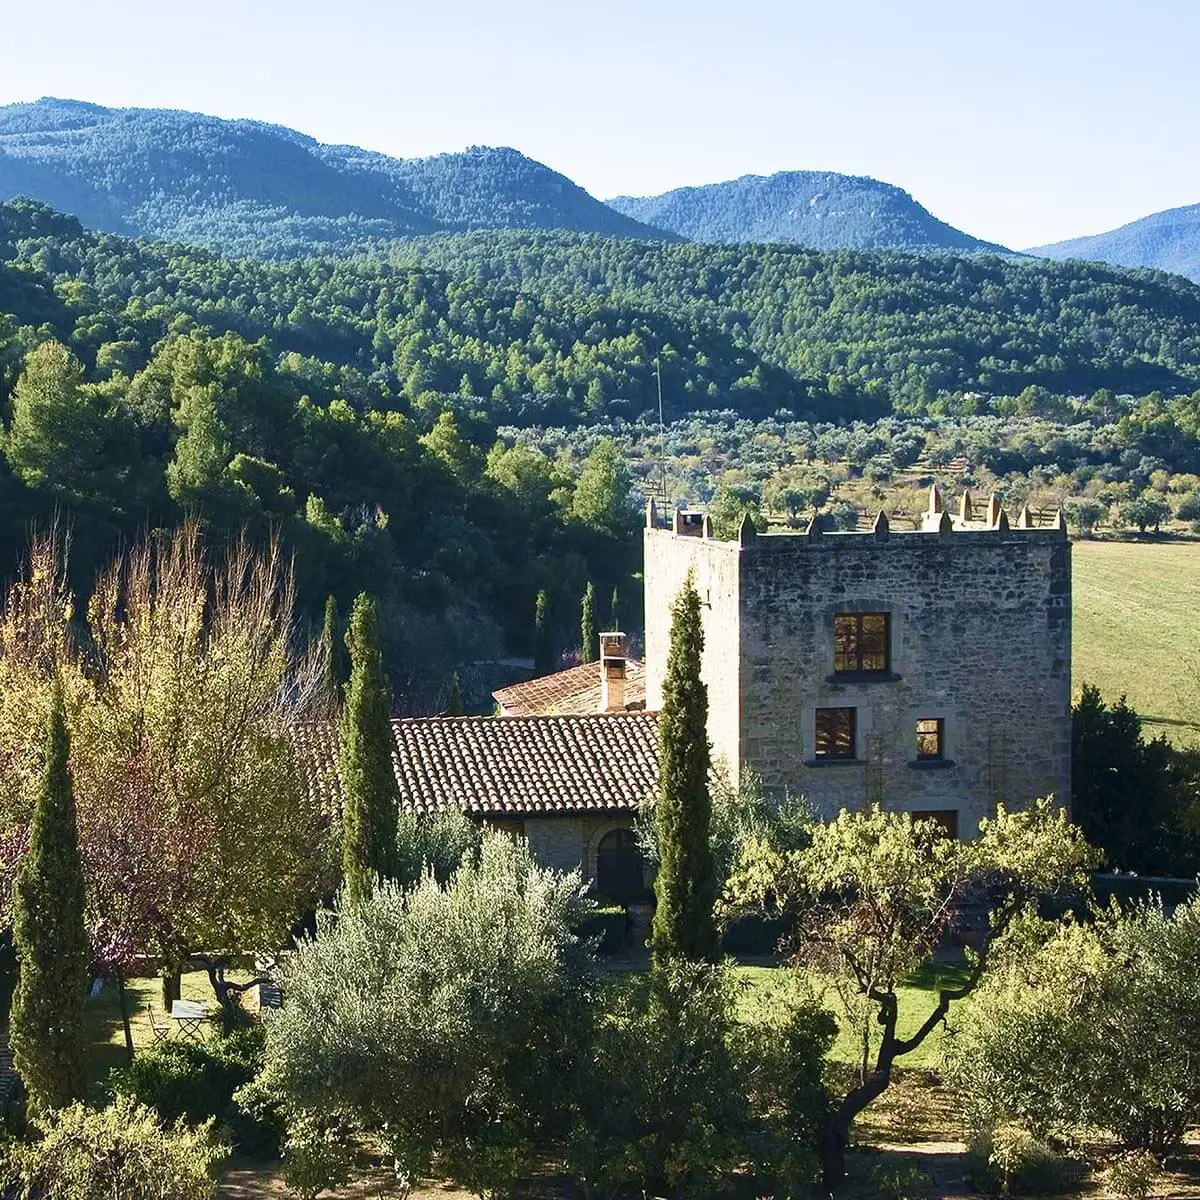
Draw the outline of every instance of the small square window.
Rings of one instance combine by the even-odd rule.
[[[886,674],[890,669],[890,613],[845,613],[834,616],[834,673],[839,674],[855,673],[874,674]]]
[[[918,761],[936,761],[945,759],[944,718],[929,718],[916,721],[916,756]]]
[[[816,710],[815,727],[815,759],[851,759],[855,758],[856,724],[856,708],[828,708]]]

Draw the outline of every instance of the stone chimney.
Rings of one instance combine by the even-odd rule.
[[[620,632],[606,632],[600,634],[600,676],[601,690],[599,712],[624,712],[626,707],[625,695],[627,644],[626,634]]]

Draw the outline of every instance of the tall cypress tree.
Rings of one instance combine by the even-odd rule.
[[[465,715],[458,674],[456,670],[452,675],[450,690],[446,708],[446,716],[455,717]]]
[[[61,682],[56,681],[46,731],[45,762],[31,821],[29,847],[17,873],[13,896],[13,935],[20,973],[11,1006],[10,1033],[16,1070],[24,1082],[35,1110],[57,1109],[84,1098],[86,1090],[86,1041],[83,1024],[83,1006],[88,982],[89,948],[84,921],[85,891],[69,759],[70,750]]]
[[[339,764],[344,799],[342,843],[343,871],[348,902],[354,905],[370,894],[377,876],[391,878],[395,876],[398,811],[398,790],[392,763],[392,734],[390,724],[390,694],[381,659],[375,604],[365,592],[355,599],[346,638],[351,667],[342,717]]]
[[[618,589],[615,585],[611,593],[610,605],[610,620],[609,629],[613,631],[621,631],[619,600],[619,594]]]
[[[324,657],[323,690],[327,704],[334,710],[340,704],[342,688],[345,679],[344,656],[337,634],[339,621],[337,601],[331,594],[326,600],[323,624],[320,637],[320,644]]]
[[[534,661],[537,674],[544,674],[554,670],[556,663],[553,635],[550,625],[549,600],[546,590],[541,588],[536,596],[535,611]]]
[[[691,574],[673,604],[669,651],[659,723],[660,789],[654,812],[660,863],[655,883],[656,905],[650,945],[656,966],[674,958],[714,962],[719,957],[719,941],[713,912],[717,896],[715,867],[710,843],[711,801],[709,790],[710,751],[707,735],[707,690],[699,675],[703,643],[699,597]]]
[[[581,602],[581,632],[582,650],[581,661],[588,664],[598,659],[598,634],[595,614],[596,598],[594,584],[588,581]]]

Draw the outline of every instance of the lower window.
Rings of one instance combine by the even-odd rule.
[[[918,761],[937,761],[945,758],[945,721],[941,718],[918,719],[916,726],[916,757]]]
[[[853,759],[855,755],[856,727],[856,708],[826,708],[816,710],[815,723],[815,759]]]
[[[958,810],[930,810],[928,811],[915,811],[911,814],[913,821],[928,821],[940,827],[947,836],[958,839]]]

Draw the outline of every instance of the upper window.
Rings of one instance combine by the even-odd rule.
[[[943,718],[929,718],[916,721],[916,757],[918,761],[937,761],[945,758],[945,723]]]
[[[855,755],[856,729],[856,709],[851,707],[817,709],[815,717],[815,759],[853,759]]]
[[[834,616],[834,672],[839,674],[848,673],[887,673],[890,669],[890,613],[845,613]]]

